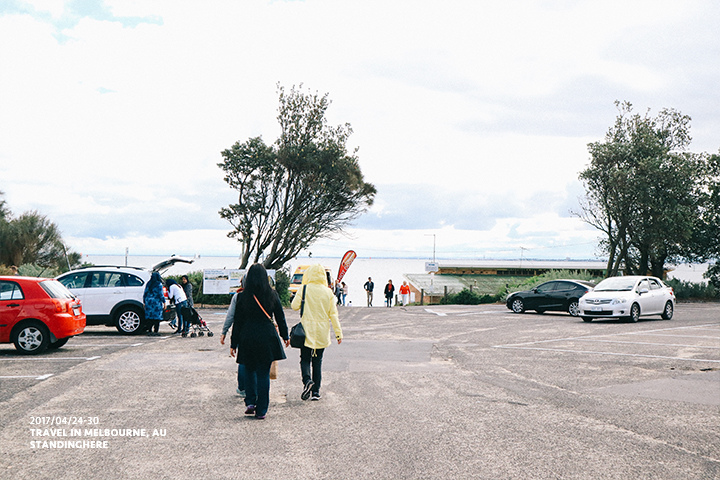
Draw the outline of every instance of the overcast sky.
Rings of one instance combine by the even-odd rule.
[[[130,254],[239,255],[239,244],[225,236],[230,229],[217,210],[237,200],[218,167],[221,150],[259,135],[269,144],[278,137],[276,84],[330,95],[329,124],[351,123],[350,148],[356,147],[365,179],[378,187],[375,205],[340,238],[319,241],[309,249],[316,256],[338,256],[351,247],[362,257],[431,257],[434,240],[438,258],[595,258],[598,232],[571,215],[584,191],[577,174],[589,163],[588,143],[602,140],[618,114],[614,100],[630,101],[641,114],[670,107],[692,117],[692,151],[717,152],[720,145],[720,1],[704,1],[420,1],[271,1],[237,0],[197,2],[170,0],[3,0],[0,4],[0,188],[13,214],[35,209],[57,223],[71,249],[86,254]]]

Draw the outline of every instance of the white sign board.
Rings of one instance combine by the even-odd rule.
[[[437,272],[439,269],[439,264],[436,262],[425,262],[425,271],[428,272]]]
[[[242,280],[246,272],[246,269],[209,269],[203,271],[203,294],[231,294],[236,292],[241,286]],[[271,279],[271,285],[274,286],[275,270],[267,270],[268,274]]]

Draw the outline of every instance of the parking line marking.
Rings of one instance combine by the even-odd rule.
[[[100,356],[95,356],[93,357],[56,357],[52,358],[46,357],[39,357],[17,358],[12,358],[0,357],[0,360],[5,361],[54,361],[77,360],[82,360],[87,361],[97,359],[102,357]]]
[[[584,339],[581,338],[578,340],[583,341],[591,342],[608,343],[629,344],[636,345],[647,345],[662,346],[679,347],[700,348],[720,350],[720,345],[716,346],[701,346],[697,345],[677,344],[654,343],[648,342],[633,342],[617,340],[606,340]]]
[[[55,374],[45,374],[40,376],[36,375],[28,375],[6,376],[0,376],[0,379],[11,379],[28,378],[32,378],[38,380],[44,380],[54,375]]]
[[[703,362],[720,363],[720,360],[688,358],[653,355],[606,352],[591,351],[547,348],[510,346],[496,346],[493,348],[501,348],[512,349],[529,350],[550,351],[568,353],[590,354],[594,354],[612,356],[623,356],[675,360],[688,361]]]

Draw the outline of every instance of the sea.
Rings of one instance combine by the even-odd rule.
[[[426,274],[425,265],[433,259],[425,258],[382,258],[358,257],[353,262],[342,280],[348,287],[347,306],[366,306],[366,298],[363,286],[370,277],[375,284],[375,297],[374,306],[383,306],[382,291],[388,280],[392,280],[397,290],[404,280],[406,274]],[[179,275],[211,269],[238,269],[240,264],[240,257],[224,256],[177,255],[184,258],[193,259],[193,264],[178,263],[166,271],[164,275]],[[142,255],[90,255],[83,255],[82,261],[98,265],[120,265],[149,268],[168,258],[167,256]],[[702,274],[708,269],[708,264],[682,264],[677,266],[669,273],[669,277],[696,283],[705,281]],[[335,279],[341,262],[341,257],[298,257],[287,264],[291,275],[298,266],[319,263],[330,269]],[[458,263],[463,261],[454,259],[436,259],[441,264],[445,262]]]

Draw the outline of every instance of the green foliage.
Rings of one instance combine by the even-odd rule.
[[[265,268],[277,270],[317,239],[340,231],[372,204],[376,190],[373,185],[364,181],[355,152],[348,152],[346,145],[352,130],[349,124],[333,127],[327,125],[325,114],[330,104],[328,96],[301,92],[294,87],[288,92],[278,85],[279,97],[278,119],[282,135],[271,145],[266,145],[260,137],[251,138],[243,143],[237,142],[229,149],[222,151],[223,162],[218,164],[225,174],[224,179],[230,187],[238,191],[238,202],[220,210],[219,214],[235,228],[227,235],[241,242],[242,248],[240,268],[245,268],[251,263],[262,261]]]
[[[632,114],[632,104],[616,102],[620,113],[613,127],[609,129],[603,142],[597,142],[587,145],[591,155],[590,166],[579,174],[586,188],[586,196],[577,215],[584,221],[605,234],[599,248],[608,256],[608,275],[613,276],[623,271],[627,274],[645,274],[649,271],[658,277],[662,276],[666,262],[688,258],[701,242],[696,233],[702,226],[711,224],[703,216],[710,184],[717,182],[710,173],[710,158],[705,154],[694,154],[685,151],[690,143],[690,117],[671,109],[664,109],[655,117]]]
[[[714,301],[720,300],[720,288],[718,288],[712,284],[704,282],[696,283],[674,279],[670,279],[665,281],[667,285],[673,288],[675,295],[678,300],[687,300],[691,299],[698,300],[716,300]]]
[[[290,305],[290,301],[291,295],[289,290],[290,280],[291,280],[289,271],[285,268],[277,270],[275,276],[275,287],[280,297],[283,306],[287,307]]]
[[[25,270],[25,274],[32,275],[36,274],[49,277],[69,270],[79,264],[81,256],[74,252],[67,252],[58,227],[45,216],[36,211],[26,212],[14,219],[4,202],[0,200],[0,263],[9,266],[18,266],[20,271]]]
[[[504,299],[512,292],[530,290],[540,284],[548,281],[561,279],[580,280],[598,283],[601,279],[594,276],[589,271],[557,270],[553,270],[540,275],[535,276],[522,279],[516,282],[507,284],[505,288],[499,292],[499,296]]]
[[[720,290],[720,261],[716,261],[713,265],[710,265],[707,271],[703,276],[708,279],[709,283],[719,290]]]
[[[458,305],[473,305],[494,303],[500,301],[501,297],[498,295],[494,295],[480,294],[469,289],[464,289],[457,293],[449,294],[440,300],[440,304],[447,305],[455,304]]]

